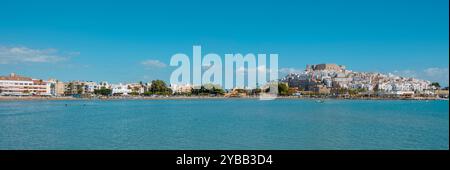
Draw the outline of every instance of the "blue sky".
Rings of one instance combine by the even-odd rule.
[[[191,55],[193,45],[201,45],[203,54],[213,52],[222,55],[226,53],[279,53],[279,68],[283,72],[290,71],[303,70],[306,64],[329,63],[342,64],[355,71],[373,71],[411,76],[440,82],[448,86],[449,40],[449,0],[368,0],[362,1],[354,0],[304,0],[294,1],[241,1],[237,0],[217,1],[170,1],[149,2],[128,0],[124,1],[39,1],[3,0],[0,4],[0,74],[4,75],[11,72],[43,79],[54,78],[65,80],[83,80],[119,82],[148,81],[154,79],[168,80],[174,67],[168,66],[171,56],[176,53],[185,53]]]

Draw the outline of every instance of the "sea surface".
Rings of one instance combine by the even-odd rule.
[[[449,149],[449,101],[364,100],[326,100],[322,103],[311,100],[280,99],[271,101],[263,101],[248,99],[187,99],[185,100],[91,100],[69,101],[0,101],[0,149],[143,149],[147,150],[176,149],[291,149],[298,150],[327,149],[422,149]]]

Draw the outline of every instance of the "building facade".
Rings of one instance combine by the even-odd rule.
[[[188,84],[184,84],[180,85],[176,84],[171,84],[170,87],[172,89],[172,93],[180,93],[178,94],[190,93],[193,87],[192,85]]]
[[[289,87],[297,87],[303,91],[310,91],[322,93],[328,93],[329,89],[336,91],[345,90],[356,90],[360,92],[376,92],[380,95],[386,94],[389,95],[433,95],[432,88],[429,81],[412,78],[403,77],[390,74],[386,75],[380,73],[368,72],[354,72],[350,70],[346,70],[345,66],[334,64],[319,64],[317,65],[307,65],[305,71],[301,73],[294,73],[286,75],[281,81],[288,83]]]
[[[51,87],[51,95],[56,96],[64,96],[65,90],[65,86],[64,82],[54,79],[50,79],[48,82],[52,85],[50,85]]]
[[[17,75],[14,73],[9,74],[11,75],[5,76],[0,76],[0,95],[24,96],[38,95],[45,96],[50,96],[51,94],[51,84],[50,82],[37,79],[34,79]]]
[[[129,86],[125,84],[120,83],[118,84],[112,84],[111,87],[113,96],[114,95],[127,95],[131,93],[132,91],[129,87]]]

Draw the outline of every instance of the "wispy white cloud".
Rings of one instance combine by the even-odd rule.
[[[418,72],[413,70],[394,70],[392,74],[404,77],[418,78],[419,76],[418,77]]]
[[[154,60],[150,59],[151,60],[146,60],[140,63],[143,65],[150,68],[165,68],[167,65],[164,63],[158,60]]]
[[[424,75],[422,76],[426,79],[431,80],[429,81],[434,81],[443,83],[443,84],[448,86],[449,82],[449,68],[428,68],[424,70],[423,71]]]
[[[76,51],[69,51],[71,52],[66,52],[67,55],[72,56],[76,56],[80,55],[80,52]]]
[[[295,73],[299,73],[304,72],[304,69],[292,68],[281,68],[280,67],[279,72],[283,74]]]
[[[49,63],[62,61],[67,59],[66,57],[60,56],[57,49],[50,48],[48,49],[34,49],[22,46],[18,47],[10,47],[0,46],[0,64],[5,64],[26,63]]]
[[[428,68],[424,70],[425,75],[432,77],[434,76],[441,77],[446,77],[448,80],[449,74],[449,68]]]
[[[410,77],[427,80],[434,82],[444,83],[442,84],[447,85],[449,84],[449,68],[443,68],[433,67],[431,68],[427,68],[423,70],[417,71],[412,70],[408,70],[394,71],[393,74],[394,74],[405,77]]]

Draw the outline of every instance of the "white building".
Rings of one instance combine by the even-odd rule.
[[[24,96],[33,95],[50,96],[51,94],[51,83],[46,81],[24,77],[12,73],[8,76],[0,76],[0,95],[5,95]]]
[[[139,94],[143,94],[145,91],[145,85],[140,83],[130,83],[132,84],[127,84],[127,87],[133,92]]]
[[[170,87],[171,88],[173,93],[190,93],[193,87],[192,85],[188,84],[183,84],[179,85],[175,84],[171,84]]]
[[[112,94],[115,95],[127,95],[133,91],[128,87],[128,85],[120,83],[118,84],[112,84],[111,86],[112,90]]]
[[[84,84],[84,91],[87,93],[94,93],[94,90],[100,89],[100,86],[95,82],[94,82],[88,81],[90,82],[86,82],[82,83]]]
[[[64,82],[54,79],[50,79],[49,78],[48,83],[50,83],[51,91],[51,95],[56,96],[63,96],[65,92],[65,86]]]

